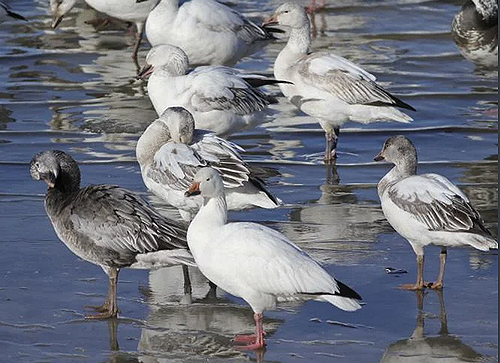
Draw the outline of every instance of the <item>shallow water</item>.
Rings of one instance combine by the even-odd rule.
[[[265,314],[268,347],[263,357],[233,349],[232,336],[253,330],[252,312],[243,301],[221,293],[216,302],[199,301],[209,289],[204,278],[192,269],[195,303],[182,305],[182,274],[179,267],[154,271],[124,270],[120,276],[119,293],[120,318],[116,321],[84,321],[84,306],[103,302],[108,280],[100,268],[78,259],[57,239],[43,209],[44,186],[31,180],[27,163],[41,149],[56,148],[70,152],[81,164],[83,183],[114,183],[140,192],[167,213],[167,208],[149,195],[143,185],[133,149],[141,131],[156,117],[142,82],[135,80],[136,67],[129,57],[133,38],[119,22],[99,32],[84,22],[98,15],[88,8],[75,9],[55,32],[51,27],[47,1],[19,0],[10,4],[31,21],[27,23],[11,21],[0,25],[0,233],[0,361],[13,362],[105,362],[228,361],[313,362],[396,362],[441,359],[451,361],[498,360],[498,253],[486,253],[464,248],[449,251],[444,293],[426,292],[422,310],[417,309],[419,295],[394,288],[401,283],[413,282],[416,274],[415,257],[409,245],[386,224],[380,209],[375,185],[390,166],[371,162],[388,136],[401,133],[411,138],[419,150],[420,172],[439,172],[461,187],[481,212],[488,226],[497,237],[498,191],[498,73],[477,69],[461,57],[450,36],[450,24],[462,1],[336,1],[314,17],[316,28],[315,49],[330,49],[372,71],[381,83],[417,109],[412,124],[383,123],[366,126],[347,124],[341,131],[337,176],[320,161],[325,139],[317,123],[280,99],[277,120],[231,138],[247,150],[246,157],[255,167],[260,167],[272,192],[287,204],[279,210],[255,210],[230,213],[230,219],[259,221],[279,229],[362,295],[367,305],[357,313],[346,313],[326,304],[313,302],[285,306]],[[280,41],[237,65],[242,69],[271,73],[273,61],[284,44]],[[257,18],[270,14],[279,1],[245,1],[235,3],[235,8]],[[437,275],[439,248],[428,247],[425,274],[430,281]],[[408,270],[408,274],[386,275],[386,266]],[[144,42],[139,59],[142,63],[149,46]]]

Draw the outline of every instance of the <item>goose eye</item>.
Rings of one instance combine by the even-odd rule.
[[[206,181],[210,181],[210,178],[207,178]]]

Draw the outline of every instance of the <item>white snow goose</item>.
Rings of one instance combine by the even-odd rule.
[[[187,248],[186,229],[178,223],[163,217],[133,192],[113,185],[90,185],[81,189],[79,167],[72,157],[59,150],[46,150],[35,155],[30,164],[30,173],[33,179],[46,181],[48,188],[45,198],[45,208],[57,235],[66,246],[79,257],[89,262],[100,265],[109,278],[109,288],[107,298],[103,305],[95,307],[99,313],[85,317],[102,319],[116,316],[118,312],[117,299],[117,282],[119,270],[124,267],[135,268],[158,268],[181,264],[187,271],[186,265],[194,265],[193,259]],[[189,282],[184,286],[190,289]]]
[[[362,307],[357,301],[362,299],[356,292],[330,275],[314,260],[279,232],[259,224],[246,222],[227,223],[227,207],[223,182],[217,171],[208,167],[198,171],[194,178],[194,182],[186,193],[192,195],[200,193],[205,201],[188,228],[187,238],[189,247],[200,270],[208,279],[230,294],[243,298],[253,308],[256,327],[254,335],[236,337],[234,342],[250,343],[242,349],[259,349],[265,346],[262,321],[263,310],[275,308],[278,301],[316,300],[328,302],[343,310],[354,311]]]
[[[393,228],[410,243],[417,257],[417,280],[415,284],[404,284],[402,288],[412,290],[420,290],[426,287],[437,289],[442,289],[448,247],[468,245],[480,250],[498,249],[498,244],[485,227],[479,214],[462,191],[453,184],[446,178],[437,174],[427,174],[417,175],[417,155],[416,150],[412,142],[400,134],[386,140],[380,153],[375,157],[375,161],[385,160],[396,165],[378,182],[378,192],[384,214]],[[436,281],[432,283],[424,283],[423,273],[424,263],[424,247],[430,244],[441,246],[439,275]]]
[[[136,153],[144,182],[149,190],[169,204],[177,208],[184,219],[190,221],[199,209],[203,202],[202,196],[187,198],[184,192],[191,184],[197,171],[206,166],[211,166],[219,172],[223,180],[226,191],[228,209],[235,210],[250,208],[256,206],[264,208],[275,208],[282,204],[280,200],[272,196],[266,189],[262,181],[253,175],[248,164],[242,160],[239,152],[244,150],[235,144],[220,138],[212,134],[195,130],[195,121],[189,111],[181,107],[172,107],[166,109],[159,118],[152,123],[141,136],[137,144]]]
[[[183,1],[180,5],[178,0],[162,0],[150,13],[146,22],[145,30],[148,41],[154,46],[162,44],[171,44],[182,48],[188,56],[191,67],[206,65],[216,65],[233,66],[242,58],[252,54],[276,38],[271,33],[272,29],[263,28],[246,19],[242,14],[214,0],[195,0]]]
[[[498,68],[498,2],[495,0],[467,0],[458,14],[456,14],[452,22],[452,36],[460,52],[468,60],[483,67]]]
[[[227,135],[245,129],[253,128],[257,123],[265,122],[267,117],[274,112],[266,108],[273,100],[256,87],[260,86],[278,83],[279,81],[256,75],[246,75],[234,69],[220,66],[208,66],[198,67],[188,73],[189,61],[184,51],[178,47],[171,45],[159,45],[150,50],[146,59],[146,63],[137,76],[141,78],[148,78],[148,95],[159,117],[166,108],[173,106],[181,106],[187,109],[193,116],[196,122],[196,128],[214,132],[219,135]]]
[[[340,126],[349,120],[366,124],[379,121],[393,121],[406,123],[413,121],[411,117],[399,111],[396,107],[413,110],[413,107],[395,97],[375,82],[376,78],[356,65],[345,59],[327,51],[311,52],[311,45],[310,22],[305,10],[301,5],[293,3],[284,3],[278,7],[274,14],[263,23],[269,25],[276,24],[290,28],[289,38],[287,44],[279,54],[274,65],[274,74],[277,79],[293,82],[289,84],[280,84],[281,91],[293,104],[305,113],[318,119],[321,126],[324,130],[326,139],[325,158],[325,163],[331,163],[336,157],[337,140]]]
[[[134,23],[137,29],[136,38],[133,50],[132,57],[136,59],[141,40],[144,32],[144,25],[150,11],[155,7],[159,0],[146,0],[139,3],[135,0],[84,0],[88,5],[98,11],[117,19]],[[62,20],[66,16],[79,0],[50,0],[50,5],[53,16],[52,28],[56,28]]]

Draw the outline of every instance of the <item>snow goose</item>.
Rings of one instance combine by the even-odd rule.
[[[218,170],[224,181],[227,195],[228,209],[236,210],[254,207],[275,208],[281,204],[280,200],[273,197],[265,188],[262,181],[252,175],[249,167],[242,159],[239,152],[244,150],[235,144],[220,138],[212,134],[195,131],[195,122],[192,115],[185,109],[181,107],[172,107],[165,110],[160,117],[149,126],[142,135],[137,143],[136,152],[144,183],[155,194],[169,204],[177,208],[184,219],[190,221],[199,209],[202,203],[201,196],[189,198],[184,195],[185,191],[193,181],[194,176],[199,169],[209,165]]]
[[[171,44],[182,48],[188,56],[192,67],[203,65],[218,65],[233,66],[242,58],[262,49],[264,45],[275,39],[269,29],[262,28],[248,20],[240,13],[214,0],[193,0],[185,1],[179,6],[179,0],[162,0],[151,12],[147,19],[145,28],[146,36],[153,47],[162,44]]]
[[[417,175],[417,155],[415,147],[410,140],[403,136],[399,135],[386,140],[380,153],[375,157],[375,161],[385,160],[396,165],[378,182],[378,192],[381,202],[383,213],[393,228],[409,242],[417,256],[418,271],[416,284],[403,284],[402,288],[413,290],[420,290],[426,287],[437,289],[442,289],[447,251],[447,247],[468,245],[480,250],[498,249],[498,245],[484,225],[478,211],[474,209],[467,197],[453,184],[446,178],[437,174],[427,174]],[[424,261],[424,247],[430,244],[441,246],[439,275],[437,280],[432,283],[424,283],[423,273]]]
[[[326,139],[325,162],[330,164],[336,156],[337,140],[340,126],[349,120],[367,124],[377,121],[394,121],[406,123],[412,121],[411,117],[399,111],[396,107],[414,110],[414,108],[395,97],[385,90],[375,82],[376,77],[365,71],[356,65],[341,57],[326,51],[318,52],[311,52],[310,21],[303,7],[294,3],[285,3],[278,7],[274,14],[263,23],[268,25],[276,24],[291,28],[287,44],[277,57],[274,66],[274,74],[277,79],[293,82],[290,84],[280,84],[281,91],[293,104],[305,113],[318,119],[321,126],[324,130]]]
[[[68,248],[79,257],[89,262],[100,265],[109,278],[109,288],[106,302],[101,306],[95,307],[99,314],[86,316],[89,318],[106,318],[116,316],[118,312],[117,301],[117,282],[119,270],[124,267],[137,268],[157,268],[180,264],[194,265],[194,261],[187,249],[186,229],[179,224],[160,215],[145,203],[142,199],[132,192],[114,185],[91,185],[80,189],[80,173],[77,163],[66,153],[56,150],[48,150],[35,155],[30,164],[30,173],[33,179],[45,181],[49,186],[45,198],[45,208],[57,235]]]
[[[146,0],[139,3],[135,0],[84,0],[87,4],[96,10],[114,18],[135,23],[137,28],[136,39],[133,51],[133,58],[136,59],[141,40],[144,32],[144,25],[147,17],[151,10],[155,7],[159,0]],[[56,28],[65,16],[74,6],[79,0],[50,0],[50,4],[53,17],[52,27]]]
[[[487,67],[498,67],[498,4],[496,0],[467,0],[458,14],[454,18],[452,22],[452,35],[455,42],[462,55],[468,60],[479,65]]]
[[[318,300],[328,302],[346,311],[353,311],[361,308],[358,302],[361,298],[356,292],[330,275],[315,261],[282,234],[265,226],[250,222],[227,223],[227,207],[223,182],[217,171],[211,168],[203,168],[196,173],[193,183],[185,194],[190,195],[202,194],[204,203],[188,228],[187,238],[189,247],[200,270],[208,279],[230,294],[243,298],[253,308],[256,327],[254,335],[236,337],[234,342],[248,342],[247,349],[258,349],[264,346],[264,333],[262,323],[263,310],[275,308],[278,301]]]
[[[245,76],[235,69],[219,66],[207,66],[199,67],[188,73],[189,62],[187,56],[183,50],[173,45],[159,45],[151,49],[147,56],[145,65],[139,73],[137,77],[145,78],[149,77],[147,87],[149,97],[158,115],[162,114],[165,109],[172,106],[181,106],[191,112],[196,122],[196,128],[214,132],[219,135],[226,135],[243,129],[252,127],[259,122],[264,122],[266,117],[272,111],[264,109],[272,100],[265,94],[250,84],[255,80],[258,86],[276,83],[276,80],[251,75]]]
[[[16,19],[21,20],[27,21],[27,19],[21,15],[17,13],[13,12],[9,6],[3,2],[0,2],[0,23],[1,23],[8,19],[8,17]]]

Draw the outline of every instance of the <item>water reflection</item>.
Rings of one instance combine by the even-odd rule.
[[[440,321],[440,329],[437,336],[426,337],[424,329],[424,323],[427,316],[423,309],[424,307],[424,300],[428,294],[422,291],[416,292],[417,304],[417,325],[411,336],[407,339],[398,341],[390,345],[386,350],[380,362],[385,363],[417,361],[434,362],[442,362],[443,360],[457,362],[470,362],[482,360],[483,356],[454,336],[449,334],[444,299],[442,290],[436,290],[439,299],[440,311],[439,317]]]
[[[366,187],[359,185],[338,184],[339,177],[335,167],[325,165],[326,182],[319,187],[322,193],[320,199],[292,208],[290,215],[290,223],[285,223],[280,226],[283,233],[302,248],[308,251],[315,259],[328,264],[343,263],[356,264],[378,252],[372,248],[380,233],[393,231],[387,223],[378,202],[360,201],[356,195],[357,191]]]
[[[254,324],[252,311],[246,306],[238,305],[224,298],[225,293],[218,289],[217,298],[204,298],[209,288],[206,279],[196,268],[189,268],[193,290],[193,304],[179,304],[178,302],[182,295],[182,274],[180,269],[166,268],[150,272],[149,288],[142,290],[149,304],[151,311],[142,330],[138,347],[139,361],[148,363],[164,361],[166,359],[199,360],[222,361],[248,361],[248,354],[235,349],[233,341],[234,336],[238,334],[252,332],[254,328]],[[265,318],[264,327],[270,336],[283,321],[277,319]],[[257,362],[264,357],[256,355]]]

